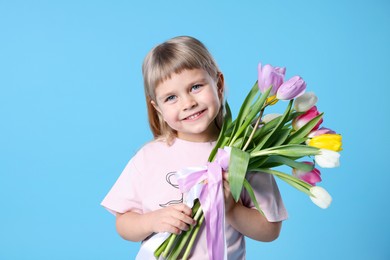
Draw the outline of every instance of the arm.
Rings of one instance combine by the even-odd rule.
[[[274,241],[279,235],[281,228],[282,222],[268,222],[266,218],[260,213],[257,210],[245,207],[240,203],[235,203],[234,206],[228,211],[226,213],[226,219],[229,224],[239,232],[244,235],[255,240],[266,242]]]
[[[117,231],[122,238],[136,242],[143,240],[153,233],[164,232],[168,232],[178,234],[183,230],[188,230],[188,225],[195,225],[195,221],[191,217],[192,210],[184,204],[177,204],[154,211],[143,214],[140,214],[135,212],[117,213],[116,220],[116,225]]]
[[[225,172],[224,177],[225,205],[226,221],[235,229],[243,235],[258,241],[269,242],[275,240],[279,235],[281,229],[282,223],[280,222],[270,222],[260,213],[257,210],[245,207],[240,201],[236,203],[231,195],[230,188],[229,184],[227,180],[227,175]]]

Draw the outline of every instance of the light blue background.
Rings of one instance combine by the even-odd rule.
[[[150,138],[144,102],[141,69],[142,60],[151,47],[176,35],[193,35],[206,44],[224,72],[228,89],[227,98],[236,112],[244,96],[256,79],[258,62],[287,67],[287,77],[299,74],[307,81],[308,89],[319,95],[318,109],[325,112],[324,125],[343,133],[344,145],[341,168],[322,170],[323,185],[332,195],[335,202],[326,210],[319,209],[303,194],[280,182],[280,188],[290,215],[278,240],[271,243],[260,243],[248,240],[247,249],[249,259],[390,259],[389,189],[388,146],[389,113],[390,1],[317,1],[148,1],[36,1],[0,0],[0,259],[133,259],[140,244],[124,241],[116,234],[114,217],[104,210],[99,204],[135,151]]]

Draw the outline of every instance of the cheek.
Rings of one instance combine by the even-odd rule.
[[[168,123],[173,121],[176,117],[176,114],[172,111],[168,109],[164,109],[161,111],[161,115],[165,122],[166,121]]]
[[[209,104],[212,104],[217,108],[219,109],[222,103],[222,96],[215,94],[217,95],[215,95],[211,97],[210,98],[209,102],[211,103]]]

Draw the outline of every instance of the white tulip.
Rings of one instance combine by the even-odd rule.
[[[279,117],[283,115],[276,113],[270,113],[272,114],[267,114],[263,116],[262,121],[262,122],[267,123],[273,120],[274,119]]]
[[[305,112],[307,111],[314,106],[315,106],[318,100],[317,96],[313,93],[315,92],[307,92],[302,95],[296,98],[294,102],[294,109],[298,112]]]
[[[340,164],[340,154],[337,152],[330,150],[324,149],[320,149],[320,154],[316,155],[315,156],[315,161],[320,167],[325,168],[334,168],[339,166]]]
[[[324,188],[318,186],[314,186],[310,188],[310,191],[312,195],[310,198],[313,202],[314,203],[321,208],[325,209],[328,208],[332,201],[332,197],[330,195]]]

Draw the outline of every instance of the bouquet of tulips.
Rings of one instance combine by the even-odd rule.
[[[250,184],[245,178],[247,172],[269,173],[286,182],[300,191],[306,193],[315,204],[322,208],[327,208],[331,202],[331,197],[325,189],[316,185],[321,179],[320,172],[315,166],[319,166],[323,168],[331,168],[339,166],[339,160],[342,143],[340,135],[329,129],[320,126],[323,121],[323,113],[318,112],[316,105],[317,97],[313,92],[306,92],[306,83],[301,77],[295,76],[284,82],[285,68],[275,67],[268,65],[263,66],[259,63],[258,72],[258,80],[247,95],[235,120],[233,120],[228,104],[226,102],[226,113],[221,131],[215,147],[208,158],[210,162],[218,161],[217,172],[228,171],[228,178],[233,198],[238,201],[243,188],[245,188],[259,212],[262,212]],[[206,217],[206,226],[208,216],[199,194],[192,197],[190,204],[193,210],[193,216],[198,224],[180,235],[171,234],[154,252],[156,258],[175,259],[180,255],[183,259],[187,259],[199,230]],[[265,109],[277,103],[280,99],[288,102],[283,114],[265,114]],[[189,186],[203,185],[203,188],[211,186],[210,180],[216,173],[206,168],[204,177]],[[208,242],[210,259],[217,259],[216,254],[211,247],[220,247]],[[292,168],[292,174],[282,172],[274,168],[284,165]],[[214,212],[218,209],[208,206],[214,217],[223,218],[224,212]],[[224,159],[217,155],[221,152],[227,154],[228,162],[223,163]],[[192,192],[184,188],[181,192]],[[215,237],[209,241],[218,241]],[[179,176],[179,187],[182,176]],[[188,175],[195,174],[191,171]]]

